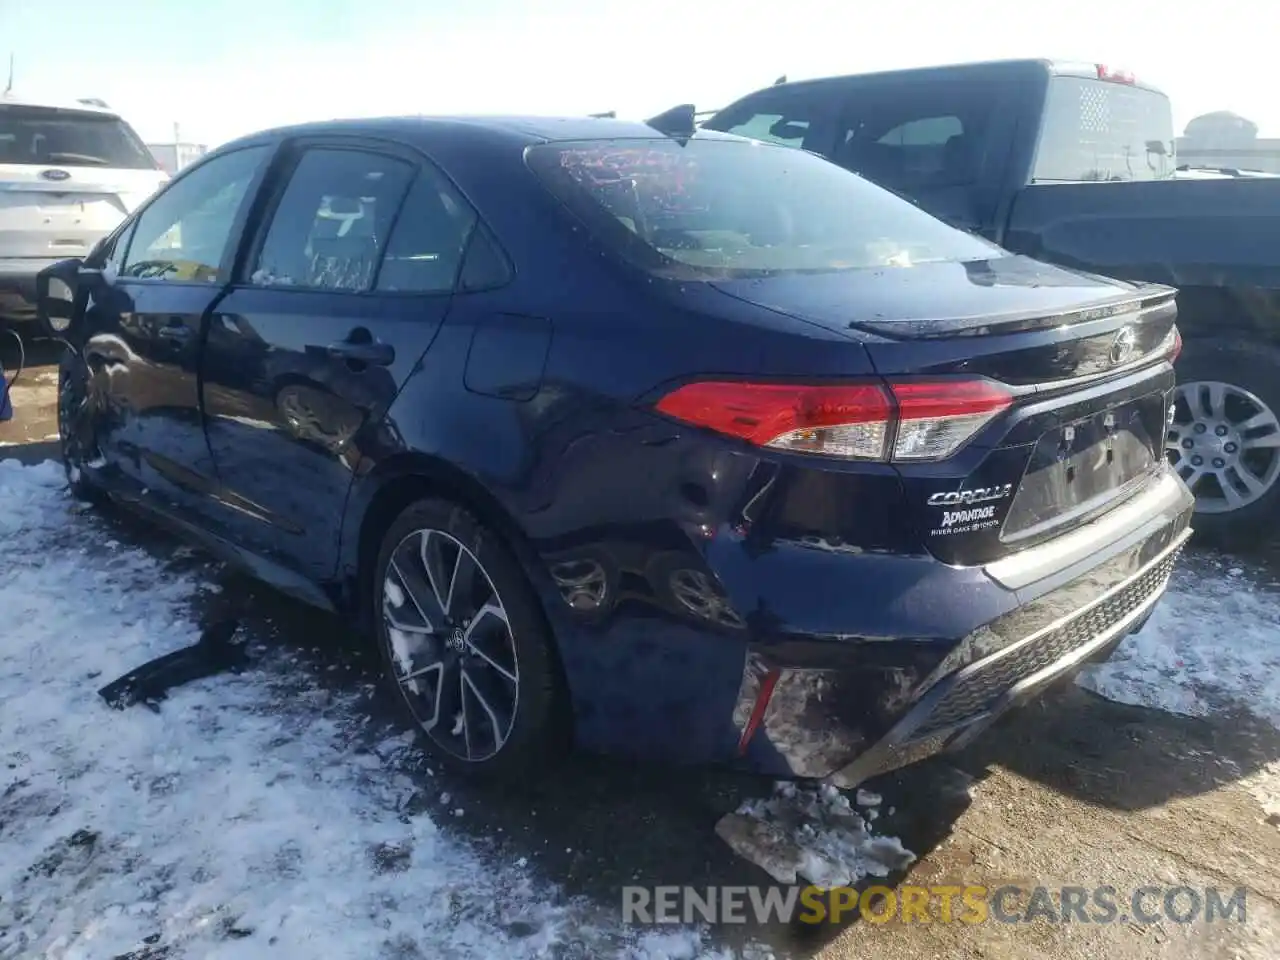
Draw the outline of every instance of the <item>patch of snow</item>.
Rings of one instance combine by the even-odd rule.
[[[856,792],[855,799],[858,806],[863,807],[878,807],[882,802],[882,798],[879,794],[860,788]]]
[[[72,502],[57,464],[26,467],[0,459],[0,544],[5,562],[0,587],[0,847],[0,958],[105,958],[127,954],[230,960],[267,956],[288,960],[372,960],[383,957],[535,958],[559,953],[638,960],[727,956],[709,951],[700,930],[682,928],[655,933],[621,926],[617,905],[571,899],[520,861],[502,864],[407,802],[419,788],[406,769],[383,755],[410,752],[371,727],[354,694],[323,689],[268,646],[246,674],[206,679],[175,690],[157,714],[138,707],[113,711],[98,698],[97,687],[159,654],[187,645],[199,636],[191,604],[208,586],[200,571],[182,574],[130,544],[104,545],[114,531]]]
[[[867,819],[853,809],[847,796],[829,784],[810,786],[779,782],[772,798],[749,800],[717,823],[717,833],[736,853],[760,867],[781,884],[795,884],[801,878],[818,887],[828,888],[855,884],[866,876],[884,877],[911,864],[917,858],[895,838],[872,835]]]
[[[388,579],[384,584],[384,592],[386,597],[393,607],[399,608],[403,606],[405,602],[405,596],[399,585]]]
[[[1273,761],[1240,781],[1240,785],[1246,789],[1261,806],[1264,817],[1280,828],[1280,761]]]
[[[1169,590],[1141,631],[1125,641],[1109,661],[1084,670],[1077,681],[1088,689],[1113,700],[1193,716],[1242,708],[1280,727],[1280,592],[1259,575],[1205,556],[1189,556],[1180,563]]]

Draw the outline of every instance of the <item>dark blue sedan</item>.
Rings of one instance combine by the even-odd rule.
[[[440,759],[460,768],[519,776],[570,744],[640,756],[732,764],[775,776],[824,777],[844,786],[970,740],[1000,713],[1111,650],[1147,618],[1188,535],[1192,499],[1162,457],[1178,339],[1173,291],[1080,275],[1010,254],[811,154],[672,124],[590,119],[398,119],[335,122],[270,131],[227,144],[175,178],[83,261],[64,261],[41,277],[43,321],[70,344],[60,375],[60,428],[69,481],[77,495],[127,502],[292,595],[341,614],[376,640],[389,684]]]

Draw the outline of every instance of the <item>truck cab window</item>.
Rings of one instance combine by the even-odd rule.
[[[811,87],[770,89],[751,96],[725,110],[706,124],[706,128],[775,144],[806,149],[823,154],[829,153],[834,139],[835,121],[839,108],[839,94],[835,87],[817,86]]]
[[[878,86],[872,91],[851,91],[834,158],[835,162],[889,188],[910,194],[920,189],[965,186],[977,180],[989,123],[998,99],[987,83],[957,83],[943,86],[934,84]]]
[[[1166,96],[1156,91],[1121,83],[1078,77],[1056,76],[1049,83],[1041,135],[1034,165],[1033,182],[1137,181],[1171,178],[1175,171],[1174,132],[1170,102]]]

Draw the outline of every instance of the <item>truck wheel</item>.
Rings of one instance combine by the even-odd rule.
[[[1198,339],[1187,341],[1177,366],[1174,421],[1169,425],[1166,446],[1170,461],[1196,497],[1194,527],[1206,538],[1225,546],[1251,544],[1272,536],[1280,514],[1280,351],[1255,342]]]

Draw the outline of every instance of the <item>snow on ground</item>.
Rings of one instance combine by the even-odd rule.
[[[1229,560],[1203,556],[1184,556],[1168,591],[1141,632],[1125,641],[1110,660],[1083,673],[1079,682],[1090,690],[1117,701],[1200,717],[1221,710],[1244,709],[1280,728],[1280,589]]]
[[[407,742],[373,731],[354,694],[322,689],[271,647],[260,651],[250,673],[201,681],[175,692],[155,714],[140,706],[116,712],[102,704],[96,688],[160,653],[190,644],[199,633],[191,604],[214,587],[201,571],[181,572],[137,547],[114,541],[109,524],[71,502],[56,464],[25,467],[0,459],[0,896],[0,959],[93,960],[126,956],[131,960],[279,958],[441,958],[623,957],[632,960],[719,957],[697,929],[649,931],[621,927],[616,905],[568,898],[522,860],[506,864],[421,810],[421,780],[410,777]],[[1185,559],[1168,595],[1144,630],[1080,682],[1109,698],[1192,714],[1244,707],[1280,726],[1280,600],[1275,587],[1220,561]],[[860,791],[853,809],[843,794],[781,787],[775,797],[743,806],[729,823],[786,847],[775,869],[826,885],[909,864],[912,854],[870,831],[881,798]],[[1274,770],[1253,785],[1261,800],[1275,803]],[[432,797],[432,808],[448,812],[444,797]]]
[[[904,848],[899,838],[873,835],[870,824],[879,816],[880,796],[862,789],[855,793],[856,810],[846,794],[826,783],[815,787],[780,781],[772,798],[749,800],[717,824],[717,832],[736,853],[761,867],[777,882],[790,885],[802,880],[825,890],[854,884],[866,877],[886,877],[909,866],[917,857]]]
[[[648,931],[620,927],[619,907],[569,899],[522,863],[499,863],[427,815],[405,809],[416,788],[402,766],[404,739],[378,743],[350,696],[322,689],[268,649],[247,674],[208,679],[174,692],[156,714],[143,707],[112,711],[97,696],[97,687],[160,653],[186,645],[198,637],[190,603],[209,586],[200,573],[177,573],[141,549],[113,541],[107,523],[79,509],[66,495],[61,470],[51,463],[25,468],[0,459],[0,918],[0,959],[105,960],[127,954],[130,960],[289,958],[339,960],[572,957],[680,958],[715,957],[696,930]]]

